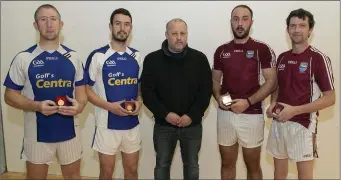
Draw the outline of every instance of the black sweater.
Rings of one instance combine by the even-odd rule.
[[[201,52],[186,46],[183,52],[178,54],[171,53],[168,49],[167,39],[162,44],[162,48],[147,55],[144,60],[141,78],[141,84],[142,96],[144,104],[154,115],[155,121],[157,124],[173,126],[164,119],[171,111],[181,116],[186,114],[191,118],[192,122],[191,126],[200,124],[205,111],[209,105],[212,92],[212,76],[210,66],[206,55]]]

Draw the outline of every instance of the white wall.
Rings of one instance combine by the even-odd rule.
[[[63,31],[64,44],[78,51],[84,61],[92,50],[104,45],[109,42],[109,31],[108,26],[110,15],[115,8],[124,7],[131,11],[133,18],[133,36],[130,45],[140,50],[145,55],[159,48],[164,38],[165,26],[166,22],[175,17],[183,18],[189,26],[189,45],[205,53],[208,57],[212,66],[213,53],[218,46],[232,38],[229,22],[230,14],[233,7],[240,3],[249,5],[254,10],[254,23],[252,31],[252,37],[268,43],[274,50],[277,55],[291,47],[287,38],[285,20],[291,10],[301,7],[310,11],[315,15],[316,26],[310,43],[331,57],[334,72],[337,100],[336,105],[321,112],[320,120],[318,126],[319,158],[315,164],[315,177],[320,179],[339,178],[340,167],[339,163],[340,139],[339,121],[340,117],[339,111],[340,107],[339,95],[340,59],[340,13],[340,2],[270,2],[180,2],[93,2],[89,1],[69,2],[65,1],[61,2],[54,1],[50,3],[59,9],[65,24]],[[7,2],[1,2],[1,79],[3,83],[11,62],[16,53],[29,47],[34,44],[38,36],[33,27],[33,14],[36,8],[43,3],[49,2]],[[203,123],[204,128],[202,148],[200,154],[200,177],[208,179],[220,178],[220,158],[217,147],[216,138],[216,103],[212,100]],[[1,97],[3,106],[4,129],[7,163],[9,171],[25,172],[24,162],[19,159],[23,134],[23,117],[22,112],[6,105]],[[84,156],[81,167],[81,175],[96,177],[99,173],[98,155],[90,147],[94,130],[94,118],[93,105],[88,104],[84,112],[80,115],[84,152]],[[140,160],[139,173],[139,178],[153,178],[153,170],[155,163],[155,156],[152,141],[152,131],[153,123],[150,112],[144,107],[141,117],[143,147]],[[264,178],[273,178],[273,165],[272,158],[265,152],[263,147],[261,164],[263,170]],[[175,154],[171,174],[172,178],[182,178],[182,168],[179,147]],[[245,167],[242,162],[242,156],[239,156],[237,168],[237,178],[246,178]],[[123,177],[120,156],[117,161],[116,177]],[[50,174],[61,174],[58,164],[53,164],[49,170]],[[295,166],[291,163],[288,177],[295,178],[297,174]],[[271,121],[266,119],[265,137],[267,137]],[[4,89],[2,85],[1,95],[3,96]]]

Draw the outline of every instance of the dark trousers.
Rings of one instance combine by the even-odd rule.
[[[181,155],[183,163],[183,174],[185,180],[195,180],[199,179],[199,173],[198,154],[200,150],[201,146],[202,138],[202,124],[190,127],[179,128],[156,124],[154,126],[153,138],[154,144],[154,148],[156,152],[156,165],[154,171],[154,179],[159,180],[170,180],[170,169],[174,153],[178,139],[180,141]]]

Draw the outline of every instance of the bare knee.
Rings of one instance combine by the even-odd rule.
[[[258,158],[247,158],[249,159],[244,159],[246,167],[247,167],[247,171],[250,172],[256,172],[261,170],[260,161],[260,159]]]
[[[137,164],[132,164],[130,165],[125,165],[124,168],[125,179],[137,179],[137,173],[138,175],[137,171],[138,167],[137,169]]]
[[[288,159],[278,159],[274,158],[274,170],[275,168],[274,175],[274,179],[285,179],[287,178],[288,170]]]
[[[75,169],[76,170],[70,171],[66,172],[68,173],[63,173],[64,180],[65,179],[71,179],[69,180],[76,179],[80,179],[80,171]]]
[[[298,179],[303,180],[309,179],[313,179],[313,173],[311,172],[309,173],[298,173]]]
[[[28,161],[26,161],[26,179],[45,179],[47,178],[48,166],[47,164],[34,164]]]
[[[260,147],[256,147],[258,148],[243,148],[243,155],[244,161],[248,171],[251,172],[257,172],[261,170],[260,161]]]
[[[313,171],[314,161],[312,160],[308,161],[299,162],[295,163],[297,164],[298,175],[298,179],[313,179]]]
[[[126,153],[122,152],[122,159],[124,171],[124,175],[125,179],[137,179],[138,177],[138,172],[137,174],[138,169],[139,151],[131,153]]]
[[[114,164],[109,164],[101,163],[100,168],[100,179],[112,179],[112,178],[114,171]]]
[[[238,152],[239,144],[237,143],[231,146],[221,146],[220,144],[219,148],[221,157],[221,162],[222,168],[229,169],[235,169],[236,167],[236,163],[238,156]]]
[[[223,158],[221,164],[222,168],[227,169],[235,169],[236,167],[236,163],[235,158],[225,158],[224,160]]]
[[[67,174],[65,174],[63,175],[64,179],[71,179],[69,180],[76,179],[80,179],[80,172],[78,171],[73,171],[75,172],[71,172]]]
[[[125,170],[126,171],[130,173],[136,173],[137,171],[137,164],[129,164],[131,165],[127,165],[129,166],[124,168]]]
[[[110,155],[104,154],[99,152],[100,168],[100,174],[99,179],[112,179],[113,173],[114,173],[115,161],[115,155]]]
[[[80,159],[70,164],[64,165],[61,166],[61,168],[64,179],[80,179]]]
[[[286,179],[287,178],[287,174],[288,172],[284,170],[279,169],[275,169],[274,174],[274,179],[278,179],[278,180],[282,179]]]

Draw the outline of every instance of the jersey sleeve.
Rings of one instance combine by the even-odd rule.
[[[275,68],[276,66],[276,56],[273,50],[269,46],[264,44],[264,46],[260,49],[259,54],[259,60],[261,63],[261,65],[262,69],[271,68]]]
[[[220,55],[222,52],[221,53],[221,49],[222,48],[218,47],[215,52],[214,55],[213,59],[214,58],[213,62],[214,60],[213,65],[213,70],[217,70],[222,71],[223,67],[223,65],[221,61]]]
[[[136,59],[138,63],[139,67],[138,80],[139,83],[140,81],[141,76],[143,65],[143,58],[140,52],[136,52],[135,55],[136,53]]]
[[[76,54],[75,64],[76,68],[75,66],[76,71],[75,76],[75,86],[81,86],[87,84],[87,80],[84,70],[83,62],[80,59],[78,55],[74,52],[74,54]]]
[[[334,87],[334,81],[332,67],[331,62],[329,57],[323,54],[321,54],[317,56],[317,60],[316,71],[314,72],[314,76],[317,84],[321,90],[323,92],[332,90],[336,89]]]
[[[5,80],[4,85],[5,86],[8,88],[16,90],[21,90],[25,87],[24,86],[26,79],[25,72],[23,68],[23,65],[24,61],[21,57],[21,54],[18,54],[13,60],[10,66],[10,68],[7,75]]]
[[[279,64],[280,64],[283,57],[284,57],[284,53],[281,53],[278,57],[276,63],[275,67],[276,67],[277,70],[279,66]]]
[[[85,69],[87,80],[88,80],[88,84],[92,86],[95,84],[95,80],[98,73],[97,60],[97,55],[95,50],[94,52],[93,52],[88,56]]]

